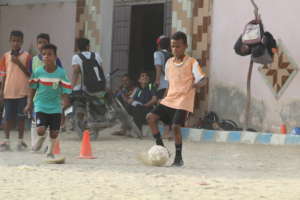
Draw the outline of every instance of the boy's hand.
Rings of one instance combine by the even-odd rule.
[[[26,107],[24,109],[24,113],[29,114],[27,113],[31,114],[32,110],[32,103],[27,103]]]

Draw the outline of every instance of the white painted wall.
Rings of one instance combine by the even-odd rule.
[[[101,45],[100,43],[101,48],[100,53],[102,57],[103,61],[103,67],[105,71],[105,73],[109,73],[111,70],[111,64],[112,44],[112,40],[113,20],[113,11],[114,1],[101,0],[101,12],[100,10],[101,15],[101,25],[100,29]]]
[[[76,14],[76,5],[75,1],[70,3],[53,3],[45,4],[23,5],[0,7],[0,53],[1,55],[9,49],[9,44],[8,40],[10,31],[15,29],[24,31],[24,46],[25,51],[29,49],[31,45],[35,45],[37,35],[42,32],[49,33],[51,38],[51,43],[52,43],[58,46],[58,55],[61,59],[65,68],[69,70],[71,65],[71,60],[74,50]]]
[[[234,53],[233,46],[238,37],[241,33],[246,23],[253,18],[253,8],[249,0],[214,0],[213,6],[212,45],[211,51],[210,88],[210,99],[209,103],[210,110],[214,110],[223,118],[236,119],[242,121],[242,116],[233,116],[234,114],[229,112],[230,109],[237,109],[234,104],[228,103],[222,105],[222,96],[218,95],[219,90],[216,88],[224,87],[236,89],[246,94],[246,83],[249,61],[250,57],[240,57]],[[298,106],[293,107],[292,103],[297,104],[300,100],[300,94],[299,90],[300,80],[300,73],[298,73],[280,99],[276,100],[271,91],[259,73],[256,66],[254,68],[252,80],[252,95],[255,100],[254,104],[259,108],[263,105],[265,112],[259,114],[265,115],[258,118],[254,114],[252,124],[263,130],[270,131],[277,131],[276,129],[280,124],[285,123],[290,127],[300,126],[300,115],[296,114]],[[255,0],[260,8],[265,29],[274,34],[275,38],[280,38],[288,51],[290,56],[299,64],[300,56],[300,36],[299,18],[300,0],[290,0],[286,1],[278,0]],[[281,116],[283,114],[289,118],[286,122]],[[240,110],[241,114],[244,110],[242,106]],[[223,102],[228,102],[225,98]]]

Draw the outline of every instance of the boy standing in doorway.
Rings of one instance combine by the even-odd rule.
[[[181,32],[175,32],[171,39],[171,47],[174,57],[168,60],[165,71],[166,79],[169,83],[169,86],[167,96],[162,99],[160,103],[147,117],[148,123],[153,135],[156,140],[156,144],[159,145],[164,146],[159,130],[157,126],[157,121],[160,120],[166,124],[171,125],[175,136],[175,146],[176,152],[174,161],[172,166],[181,166],[184,164],[182,156],[182,142],[181,129],[184,125],[188,112],[193,112],[194,108],[194,103],[196,88],[201,87],[206,83],[205,75],[202,70],[202,69],[197,60],[184,54],[187,47],[187,38],[185,33]]]
[[[23,42],[24,34],[20,31],[13,31],[10,33],[10,37],[9,41],[11,46],[11,51],[5,53],[3,57],[0,62],[0,74],[3,78],[0,93],[1,99],[4,99],[5,121],[5,140],[0,146],[0,151],[6,151],[10,150],[10,132],[15,122],[17,122],[18,127],[19,137],[17,148],[20,152],[21,151],[27,148],[27,144],[23,141],[25,125],[25,116],[23,112],[25,106],[28,93],[28,82],[30,75],[29,70],[29,62],[31,57],[28,53],[21,49]]]

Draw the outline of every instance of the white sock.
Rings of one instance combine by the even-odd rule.
[[[49,142],[47,154],[53,154],[54,144],[55,146],[56,139],[53,139],[51,137]]]

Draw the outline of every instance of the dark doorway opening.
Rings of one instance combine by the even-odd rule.
[[[152,4],[150,5],[137,5],[132,7],[131,18],[130,37],[129,60],[129,64],[128,71],[130,76],[136,81],[138,77],[140,71],[148,71],[153,81],[155,71],[153,59],[153,54],[156,49],[156,38],[163,34],[164,26],[164,4]]]

